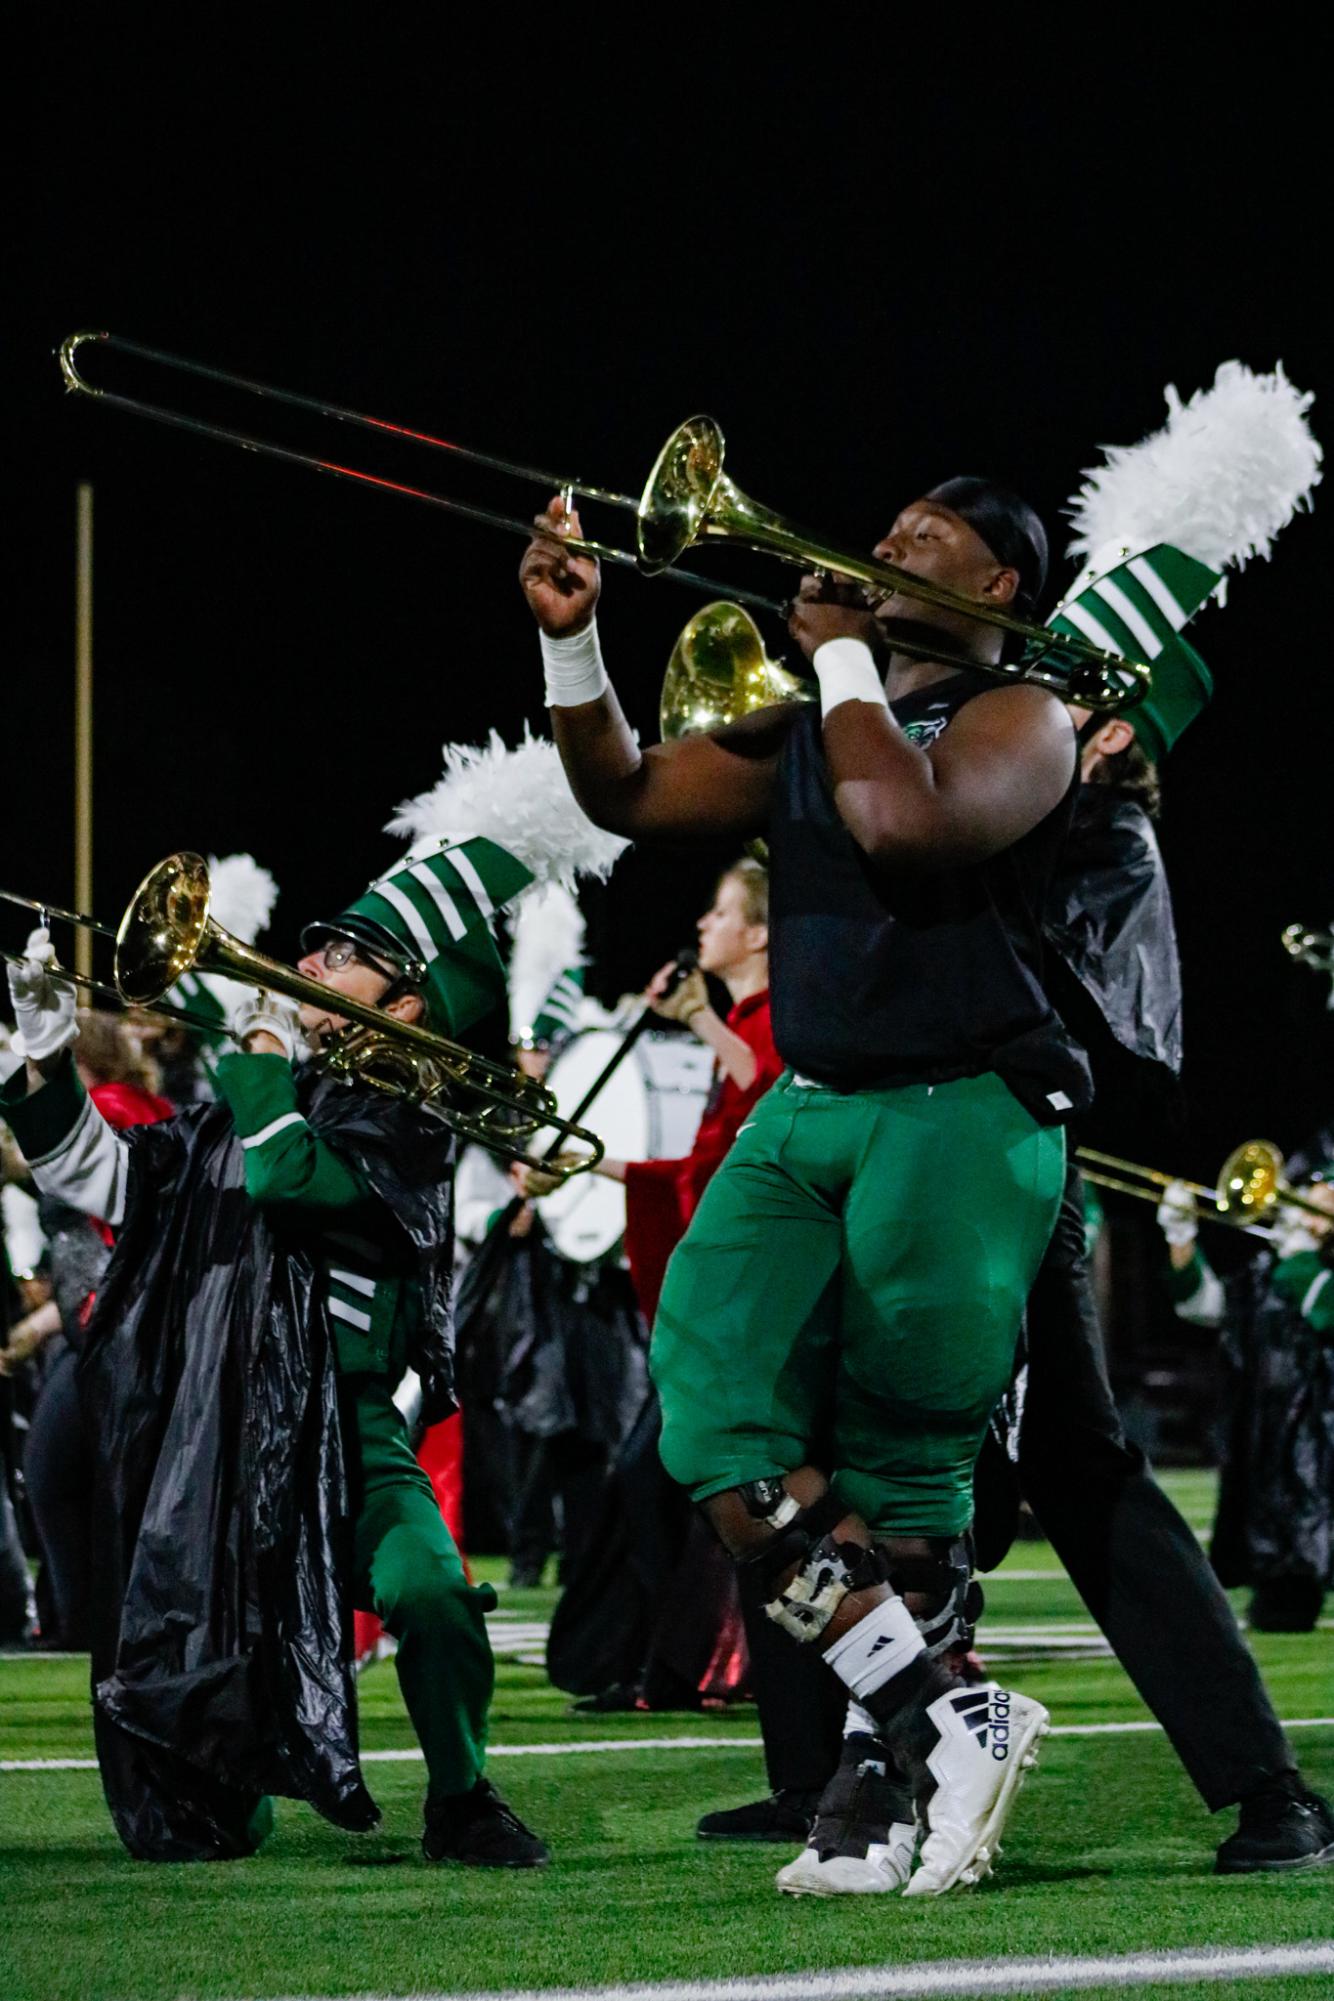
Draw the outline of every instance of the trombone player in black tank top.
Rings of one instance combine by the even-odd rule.
[[[766,836],[773,866],[772,987],[776,1043],[790,1069],[754,1111],[671,1262],[651,1359],[664,1410],[663,1456],[741,1566],[743,1588],[783,1633],[822,1656],[851,1698],[846,1748],[807,1846],[777,1880],[793,1893],[941,1892],[987,1873],[1019,1782],[1047,1725],[1041,1705],[990,1684],[967,1688],[942,1662],[967,1622],[972,1468],[988,1415],[1012,1368],[1023,1303],[1055,1221],[1064,1171],[1063,1122],[1089,1099],[1087,1065],[1045,998],[1038,976],[1042,897],[1077,787],[1076,733],[1061,703],[1042,688],[990,678],[1002,636],[954,610],[888,598],[875,609],[807,594],[792,608],[791,629],[820,682],[820,707],[784,704],[712,734],[639,749],[607,679],[596,632],[597,568],[561,542],[578,518],[553,501],[521,563],[521,584],[540,627],[554,734],[578,798],[599,824],[634,837]],[[1037,594],[1045,571],[1045,536],[1024,502],[986,481],[956,480],[903,508],[876,553],[997,610]],[[977,660],[979,672],[894,651],[900,618],[949,657]]]

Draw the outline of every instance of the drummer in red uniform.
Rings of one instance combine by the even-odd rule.
[[[768,876],[762,863],[744,858],[721,875],[712,906],[698,921],[698,968],[673,987],[680,970],[674,960],[659,970],[645,994],[659,1015],[686,1024],[716,1055],[713,1087],[691,1150],[682,1159],[629,1162],[604,1159],[597,1172],[626,1184],[626,1249],[642,1311],[651,1323],[668,1258],[685,1231],[704,1190],[755,1103],[775,1082],[783,1067],[772,1040],[768,987]],[[733,1002],[725,1020],[711,1006],[704,974],[714,975],[726,988]]]

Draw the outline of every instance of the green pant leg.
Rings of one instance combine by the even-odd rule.
[[[830,1320],[817,1309],[837,1268],[841,1239],[836,1195],[823,1181],[799,1114],[812,1095],[783,1080],[760,1100],[709,1187],[668,1267],[653,1331],[649,1364],[664,1412],[661,1454],[665,1467],[697,1500],[754,1479],[779,1474],[805,1463],[821,1419],[831,1408],[835,1363]]]
[[[357,1512],[354,1527],[354,1601],[359,1609],[374,1611],[397,1641],[396,1666],[404,1701],[427,1761],[429,1798],[466,1792],[480,1775],[484,1760],[487,1714],[494,1683],[494,1663],[483,1615],[497,1603],[491,1586],[470,1587],[457,1548],[439,1512],[435,1494],[412,1454],[405,1426],[383,1377],[345,1378],[344,1403],[354,1422],[345,1425]]]
[[[996,1075],[882,1094],[874,1132],[849,1191],[844,1216],[840,1371],[836,1421],[836,1483],[849,1502],[881,1533],[954,1535],[971,1519],[973,1469],[990,1413],[1010,1379],[1024,1305],[1057,1215],[1064,1170],[1064,1141],[1060,1129],[1038,1126]]]

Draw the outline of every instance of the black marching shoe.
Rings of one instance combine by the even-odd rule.
[[[527,1828],[486,1779],[479,1779],[470,1792],[426,1803],[422,1851],[428,1862],[450,1861],[472,1866],[503,1868],[544,1868],[552,1858],[545,1844]]]
[[[766,1798],[729,1810],[720,1810],[704,1815],[697,1824],[696,1837],[705,1840],[790,1842],[806,1840],[814,1823],[819,1797],[818,1791],[781,1787]]]
[[[1254,1795],[1241,1803],[1239,1828],[1216,1850],[1215,1873],[1225,1874],[1304,1869],[1334,1862],[1334,1811],[1321,1796],[1306,1792],[1295,1793],[1279,1788]]]

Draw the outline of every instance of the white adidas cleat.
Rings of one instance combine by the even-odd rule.
[[[910,1877],[917,1835],[915,1824],[897,1823],[890,1828],[891,1839],[884,1843],[868,1843],[863,1856],[833,1853],[823,1854],[809,1846],[775,1876],[776,1887],[789,1894],[823,1896],[894,1893],[903,1889]]]
[[[936,1787],[919,1806],[925,1834],[919,1864],[903,1893],[908,1896],[938,1895],[954,1887],[976,1883],[989,1874],[999,1851],[999,1842],[1024,1776],[1037,1762],[1038,1745],[1050,1726],[1048,1711],[1038,1702],[990,1683],[956,1690],[939,1697],[924,1712],[939,1734],[937,1743],[924,1757]]]
[[[872,1739],[857,1737],[847,1739],[841,1764],[823,1794],[806,1847],[775,1876],[776,1887],[787,1894],[825,1896],[890,1893],[900,1891],[911,1873],[916,1834],[910,1793],[887,1772],[887,1752]]]

